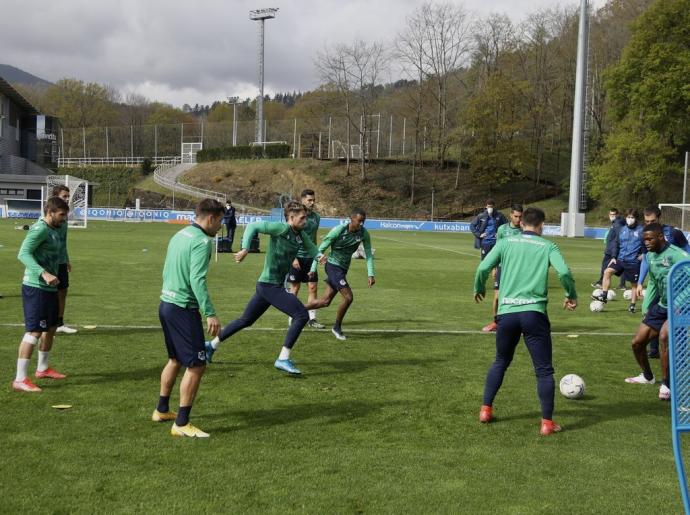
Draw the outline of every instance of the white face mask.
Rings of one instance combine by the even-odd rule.
[[[612,223],[616,218],[616,215],[609,215],[609,219]]]
[[[487,212],[490,216],[493,213],[494,209],[493,207],[487,207],[486,210],[487,208]]]
[[[633,217],[626,217],[626,223],[628,226],[632,226],[635,225],[636,219]]]

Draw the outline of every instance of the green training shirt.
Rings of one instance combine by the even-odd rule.
[[[204,317],[216,316],[216,312],[209,295],[206,280],[208,267],[212,252],[211,238],[198,225],[193,224],[177,232],[170,240],[167,251],[163,272],[163,283],[161,300],[183,308],[198,309]]]
[[[294,232],[290,225],[284,222],[253,222],[248,225],[244,233],[242,241],[242,249],[248,249],[252,238],[258,233],[270,235],[270,240],[264,263],[264,268],[257,282],[273,284],[283,284],[285,279],[299,250],[303,246],[308,257],[316,258],[322,254],[304,231]]]
[[[563,258],[557,245],[533,233],[529,232],[502,238],[479,265],[475,274],[474,289],[475,294],[486,294],[485,284],[491,270],[501,264],[501,275],[498,314],[532,311],[547,312],[548,277],[549,266],[553,266],[566,293],[567,298],[576,299],[575,282]]]
[[[503,224],[498,228],[496,236],[497,240],[510,236],[518,235],[522,233],[521,227],[514,227],[510,221],[509,223]]]
[[[667,308],[667,300],[668,284],[667,277],[673,265],[681,261],[690,259],[690,255],[683,250],[669,243],[660,253],[648,252],[644,255],[649,267],[649,275],[650,279],[644,304],[646,308],[658,294],[659,299],[658,303],[660,307]]]
[[[59,233],[57,229],[51,227],[42,217],[31,226],[19,250],[18,258],[26,267],[22,284],[48,291],[57,291],[57,287],[48,285],[41,275],[45,271],[57,277],[60,260],[60,252],[61,246]]]
[[[309,238],[312,242],[312,243],[316,244],[317,239],[317,235],[320,223],[320,215],[312,210],[307,216],[307,223],[303,231]],[[297,258],[310,258],[310,255],[302,245],[297,254]]]
[[[328,262],[341,268],[347,271],[349,268],[353,254],[362,242],[364,247],[366,258],[368,276],[374,277],[375,273],[374,268],[374,259],[371,249],[370,237],[368,232],[363,226],[359,230],[353,233],[348,231],[349,223],[347,223],[334,228],[330,231],[319,246],[319,251],[323,252],[330,247],[331,251],[328,257]],[[311,270],[315,270],[315,265]]]
[[[58,234],[61,246],[60,251],[59,264],[65,264],[70,263],[67,248],[67,237],[68,223],[66,219],[63,224],[56,230]]]

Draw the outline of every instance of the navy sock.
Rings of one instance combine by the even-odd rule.
[[[64,319],[62,318],[58,318],[58,321],[57,326],[60,327],[64,325]]]
[[[643,371],[643,375],[644,377],[647,381],[651,381],[654,377],[652,372],[650,371]]]
[[[180,406],[175,422],[177,426],[183,426],[189,424],[189,417],[192,407],[193,406]]]
[[[171,396],[159,396],[159,399],[158,404],[156,410],[162,413],[167,413],[169,410],[169,397]]]

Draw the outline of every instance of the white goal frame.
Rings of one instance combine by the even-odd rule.
[[[69,204],[70,210],[67,221],[70,228],[86,228],[88,220],[88,181],[80,178],[69,175],[50,175],[46,177],[45,192],[42,193],[42,204],[44,205],[48,198],[52,195],[52,191],[55,186],[62,185],[66,185],[70,190],[70,195]]]

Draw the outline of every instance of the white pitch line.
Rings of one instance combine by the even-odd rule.
[[[378,235],[376,235],[376,239],[381,239],[403,244],[410,244],[449,252],[468,256],[476,258],[479,257],[479,252],[473,253],[465,252],[432,245],[424,244],[412,241],[404,241]]]
[[[478,330],[461,330],[407,329],[347,329],[345,333],[374,334],[393,334],[397,333],[402,334],[426,334],[449,335],[480,335],[493,336],[494,333],[488,333]],[[119,329],[126,330],[130,329],[153,330],[159,330],[162,328],[158,325],[105,325],[99,324],[96,329],[84,329],[84,326],[74,325],[70,324],[74,327],[82,328],[86,332],[95,332],[99,329]],[[572,332],[554,331],[550,334],[558,336],[578,335],[585,336],[633,336],[635,333],[617,332]],[[285,332],[288,328],[263,328],[251,327],[242,331],[272,332]],[[0,325],[2,327],[23,327],[25,324],[16,324],[6,323]],[[318,335],[318,331],[313,333]],[[327,334],[327,330],[322,333]]]

